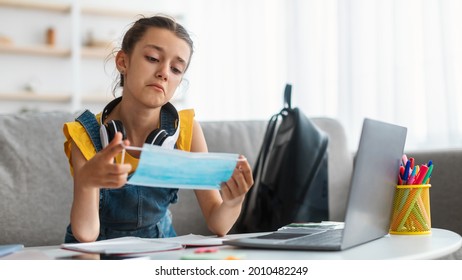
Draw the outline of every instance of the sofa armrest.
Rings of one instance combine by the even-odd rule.
[[[435,166],[433,170],[431,178],[430,199],[430,206],[432,227],[442,228],[454,231],[462,235],[462,222],[460,222],[462,210],[461,195],[462,197],[462,174],[461,170],[462,162],[462,149],[441,149],[443,150],[420,151],[406,151],[407,157],[414,157],[416,164],[422,164],[432,160]]]

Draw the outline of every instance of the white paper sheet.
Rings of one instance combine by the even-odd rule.
[[[174,237],[159,239],[160,242],[172,243],[179,243],[186,247],[213,246],[219,246],[223,244],[223,240],[226,240],[226,238],[214,237],[202,236],[204,235],[187,234],[189,235],[185,235]]]
[[[183,245],[179,243],[169,242],[159,242],[158,239],[154,239],[134,237],[122,237],[118,238],[86,243],[71,243],[61,244],[61,248],[71,250],[88,253],[113,254],[134,254],[149,253],[163,251],[182,249]]]

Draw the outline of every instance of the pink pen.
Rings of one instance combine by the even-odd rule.
[[[405,154],[403,154],[402,158],[402,162],[404,166],[405,166],[408,160],[407,155]]]
[[[416,174],[416,172],[417,168],[413,168],[410,176],[408,181],[407,182],[408,185],[412,185],[414,181]],[[412,166],[412,163],[411,164]]]

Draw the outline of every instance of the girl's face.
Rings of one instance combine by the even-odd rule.
[[[191,51],[189,45],[183,40],[179,38],[172,32],[166,29],[151,27],[146,32],[139,42],[137,42],[130,56],[124,53],[121,54],[124,69],[121,69],[120,56],[117,57],[117,66],[119,70],[125,73],[123,95],[129,94],[146,106],[153,108],[160,107],[170,100],[181,81],[189,61]]]

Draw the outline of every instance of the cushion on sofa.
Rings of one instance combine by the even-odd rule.
[[[0,206],[0,244],[13,243],[22,243],[27,246],[59,244],[64,241],[64,232],[69,220],[69,212],[72,196],[72,183],[67,159],[63,151],[64,137],[62,131],[63,123],[73,119],[72,114],[52,112],[54,113],[28,113],[16,115],[0,115]]]

